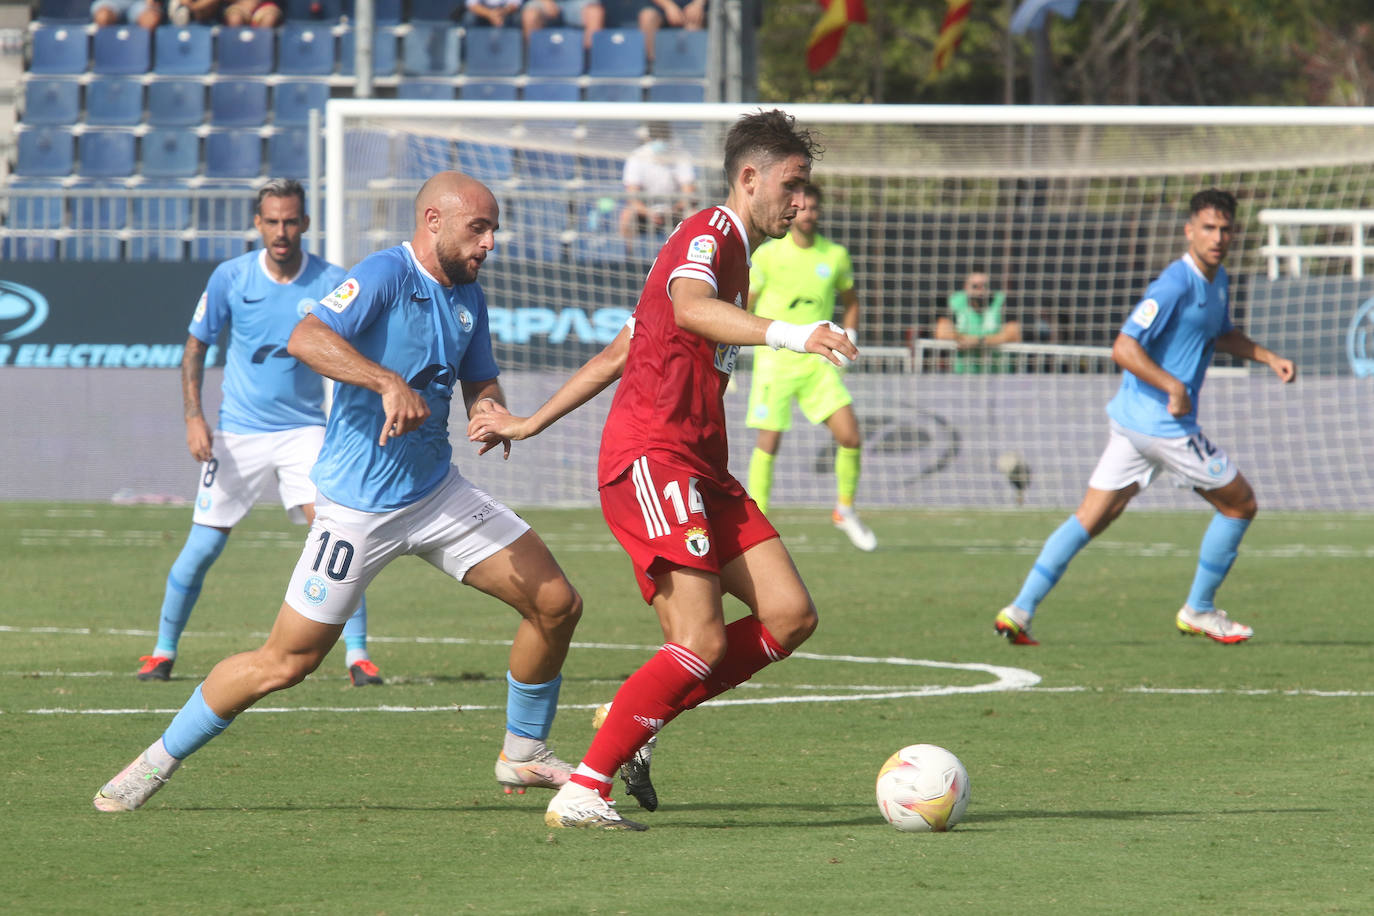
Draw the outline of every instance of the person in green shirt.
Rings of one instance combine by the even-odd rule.
[[[948,299],[949,316],[938,317],[935,332],[936,339],[956,342],[957,349],[953,361],[954,372],[971,374],[1009,372],[1012,368],[1010,355],[988,352],[1002,344],[1021,342],[1019,322],[1006,320],[1004,313],[1006,295],[1003,291],[991,292],[989,275],[981,269],[974,269],[966,278],[963,290],[951,294]]]
[[[784,350],[756,347],[746,424],[759,431],[748,474],[748,493],[766,514],[773,481],[773,466],[784,432],[790,428],[794,400],[811,424],[826,423],[837,444],[835,464],[837,499],[831,521],[861,550],[874,551],[878,539],[859,518],[853,506],[860,473],[862,440],[850,395],[837,368],[828,361]],[[833,318],[837,300],[843,307],[841,322],[851,340],[857,342],[859,303],[854,287],[851,259],[846,249],[818,233],[822,196],[820,188],[809,184],[804,191],[805,204],[797,213],[786,236],[766,242],[754,252],[751,264],[749,308],[759,316],[803,324]]]

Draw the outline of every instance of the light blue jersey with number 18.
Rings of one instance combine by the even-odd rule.
[[[1176,418],[1167,413],[1168,394],[1125,370],[1117,395],[1107,404],[1107,414],[1121,426],[1155,437],[1178,438],[1199,432],[1197,414],[1200,392],[1213,355],[1215,340],[1233,328],[1229,315],[1229,280],[1225,269],[1219,266],[1215,279],[1209,282],[1187,253],[1167,267],[1149,287],[1143,300],[1136,306],[1120,331],[1138,341],[1153,361],[1186,385],[1193,407],[1189,414]]]
[[[267,252],[260,248],[224,262],[213,271],[188,328],[190,334],[206,344],[213,344],[226,324],[230,327],[218,428],[228,433],[247,434],[274,432],[324,424],[323,378],[288,354],[285,346],[296,324],[319,299],[342,281],[344,270],[305,253],[299,273],[287,283],[277,282],[268,275],[264,261]]]
[[[418,263],[408,242],[369,256],[348,273],[347,279],[309,312],[349,342],[363,356],[403,376],[424,398],[432,413],[419,429],[377,445],[385,418],[381,396],[363,387],[337,384],[323,447],[311,475],[320,493],[335,503],[366,512],[392,511],[418,501],[442,482],[451,464],[452,449],[448,429],[451,399],[460,381],[487,381],[499,374],[492,352],[484,293],[477,282],[444,287]]]

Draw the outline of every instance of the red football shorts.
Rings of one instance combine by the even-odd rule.
[[[778,533],[738,482],[732,478],[725,486],[643,455],[612,482],[599,488],[603,514],[615,538],[630,556],[645,602],[651,602],[657,590],[653,577],[679,566],[718,574],[721,568],[750,548],[769,539],[778,537]]]

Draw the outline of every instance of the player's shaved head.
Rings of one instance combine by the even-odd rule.
[[[434,208],[446,215],[455,208],[471,211],[486,205],[495,206],[495,198],[489,189],[479,181],[460,172],[451,170],[436,173],[423,184],[416,197],[415,206],[416,226],[422,226],[425,221],[424,215],[427,209]]]
[[[412,244],[422,265],[445,284],[474,282],[487,253],[495,247],[494,235],[499,226],[499,208],[493,193],[480,181],[456,171],[443,171],[434,175],[423,184],[415,199],[416,230]]]

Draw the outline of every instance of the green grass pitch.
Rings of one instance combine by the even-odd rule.
[[[649,815],[622,797],[621,810],[652,825],[644,835],[550,831],[541,822],[546,793],[504,796],[491,775],[503,728],[505,658],[515,613],[410,558],[392,565],[369,592],[373,655],[389,682],[379,689],[348,686],[340,647],[304,685],[270,697],[187,763],[167,787],[138,813],[101,816],[89,806],[93,791],[152,740],[218,658],[257,645],[273,618],[304,533],[264,505],[240,526],[208,578],[170,684],[136,682],[137,657],[151,650],[165,575],[186,534],[189,508],[16,503],[1,505],[0,755],[6,828],[0,834],[0,908],[13,913],[862,913],[1366,913],[1374,906],[1374,682],[1367,612],[1374,516],[1260,514],[1219,602],[1258,633],[1250,643],[1231,647],[1176,635],[1172,618],[1187,592],[1207,514],[1130,512],[1079,556],[1035,622],[1040,648],[1014,648],[995,638],[991,625],[1062,513],[869,513],[882,546],[871,556],[851,550],[821,512],[780,510],[775,519],[821,609],[822,625],[801,656],[767,670],[720,705],[688,713],[664,732],[653,768],[663,807]],[[596,511],[528,511],[586,601],[551,742],[563,757],[576,761],[589,741],[591,713],[662,639]],[[974,786],[965,822],[946,835],[901,835],[881,821],[872,794],[877,767],[896,748],[921,741],[948,746],[966,763]]]

